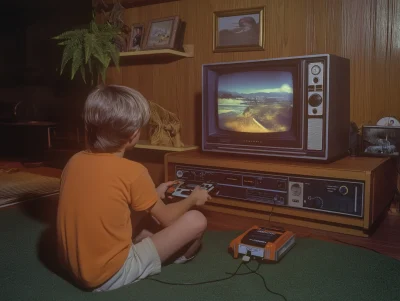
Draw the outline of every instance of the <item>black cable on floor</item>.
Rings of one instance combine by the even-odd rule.
[[[269,289],[264,278],[261,274],[257,273],[261,265],[261,263],[260,262],[255,270],[250,269],[244,261],[241,261],[241,262],[235,272],[233,273],[226,272],[226,273],[231,275],[228,277],[217,279],[200,282],[192,283],[176,283],[164,281],[152,278],[147,278],[147,280],[150,280],[169,285],[200,285],[218,282],[227,280],[232,278],[235,276],[243,276],[248,275],[255,274],[260,277],[263,281],[263,283],[265,288],[269,293],[277,295],[281,297],[286,301],[287,301],[286,297],[279,293],[273,291]],[[246,267],[250,272],[242,273],[238,273],[239,270],[242,265],[245,265]]]

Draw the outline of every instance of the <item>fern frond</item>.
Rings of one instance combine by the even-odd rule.
[[[106,69],[102,63],[97,60],[94,61],[94,66],[96,70],[96,73],[100,75],[102,82],[105,83],[106,79]]]
[[[100,71],[99,72],[101,76],[103,84],[104,83],[106,82],[106,68],[102,67],[100,67]]]
[[[60,75],[62,74],[67,63],[72,59],[74,53],[74,49],[76,46],[72,43],[70,43],[65,46],[62,58],[60,71]]]
[[[98,30],[101,32],[113,32],[111,31],[117,32],[121,30],[118,27],[107,22],[108,23],[106,23],[99,25],[98,26]]]
[[[88,65],[88,69],[90,74],[93,75],[93,73],[92,60],[89,60],[87,64]]]
[[[100,62],[99,60],[97,64],[96,64],[98,72],[101,76],[103,83],[105,83],[106,73],[106,71],[108,67],[111,60],[109,57],[107,57],[105,62]]]
[[[85,63],[88,63],[90,57],[91,57],[93,49],[93,46],[95,42],[95,38],[94,35],[90,34],[86,34],[88,35],[85,35],[84,41],[85,59]]]
[[[90,32],[96,34],[98,33],[99,29],[98,25],[97,24],[93,19],[90,23]]]
[[[119,30],[116,30],[112,28],[109,29],[111,30],[99,32],[99,34],[98,35],[101,40],[110,40],[112,39],[121,33]]]
[[[111,58],[111,59],[116,67],[119,69],[119,63],[120,53],[115,43],[113,42],[106,42],[108,43],[103,43],[101,44],[103,51],[107,57]]]
[[[91,85],[93,85],[93,79],[94,75],[93,74],[92,59],[89,59],[88,64],[87,62],[89,72],[90,74],[91,81]]]
[[[93,55],[104,67],[107,67],[107,59],[106,52],[105,54],[102,47],[101,46],[103,45],[95,44],[94,43],[93,52],[92,51]]]
[[[82,46],[80,47],[75,49],[72,60],[71,75],[71,80],[74,79],[75,74],[80,67],[83,66],[84,66],[84,57],[83,48]]]
[[[80,36],[83,35],[89,31],[86,29],[79,29],[81,30],[67,31],[57,36],[53,37],[53,39],[58,40],[68,40],[75,39],[75,38]]]
[[[80,69],[82,78],[85,84],[86,84],[86,74],[85,65],[81,65]]]
[[[117,69],[118,71],[119,69],[119,65],[120,53],[115,44],[113,44],[109,51],[109,54],[113,62]]]
[[[68,62],[72,60],[71,65],[71,80],[75,77],[77,71],[79,70],[85,83],[87,78],[86,74],[87,68],[90,75],[92,85],[93,83],[93,78],[98,79],[100,74],[102,80],[105,81],[106,71],[109,66],[111,61],[119,68],[119,64],[120,54],[118,49],[114,42],[116,38],[121,32],[119,28],[109,23],[103,24],[97,24],[94,17],[90,23],[88,29],[69,30],[51,39],[59,40],[58,45],[64,47],[62,57],[60,74],[63,73]]]

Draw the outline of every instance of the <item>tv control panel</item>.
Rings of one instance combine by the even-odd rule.
[[[363,217],[364,201],[364,181],[353,181],[337,179],[280,174],[241,171],[239,170],[206,168],[198,166],[186,165],[175,165],[175,175],[177,180],[185,181],[201,185],[204,183],[211,183],[216,188],[214,196],[251,202],[265,203],[273,205],[290,207],[358,217]]]
[[[324,66],[323,62],[313,62],[308,64],[308,114],[311,116],[322,116],[323,114],[324,82]]]
[[[308,93],[307,97],[308,101],[307,108],[308,106],[307,124],[308,128],[307,145],[307,150],[321,151],[323,148],[323,139],[324,107],[325,100],[324,89],[324,81],[325,67],[323,61],[319,62],[312,62],[308,63]]]

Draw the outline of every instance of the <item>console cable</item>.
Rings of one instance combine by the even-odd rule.
[[[200,282],[192,283],[176,283],[163,281],[158,279],[151,278],[146,278],[146,280],[150,280],[169,285],[178,285],[182,286],[189,285],[199,285],[213,283],[222,281],[230,279],[234,277],[235,276],[243,276],[248,275],[255,274],[260,277],[263,281],[264,286],[265,288],[269,293],[277,295],[281,297],[286,301],[287,301],[286,297],[283,295],[273,291],[268,288],[265,278],[261,275],[258,271],[262,263],[258,263],[257,269],[253,270],[249,267],[247,265],[250,260],[250,256],[248,255],[244,255],[241,262],[237,268],[234,273],[226,272],[225,273],[229,275],[228,277],[217,279]],[[238,272],[242,265],[244,265],[249,271],[250,272],[238,273]]]

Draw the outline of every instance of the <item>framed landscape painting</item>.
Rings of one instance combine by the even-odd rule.
[[[265,36],[264,28],[265,8],[263,7],[258,7],[256,8],[231,10],[214,12],[213,19],[213,51],[216,52],[241,51],[247,51],[264,50]]]
[[[150,21],[146,31],[146,36],[145,40],[144,49],[171,49],[175,48],[175,42],[180,20],[178,16],[174,16],[170,17],[164,18]]]

